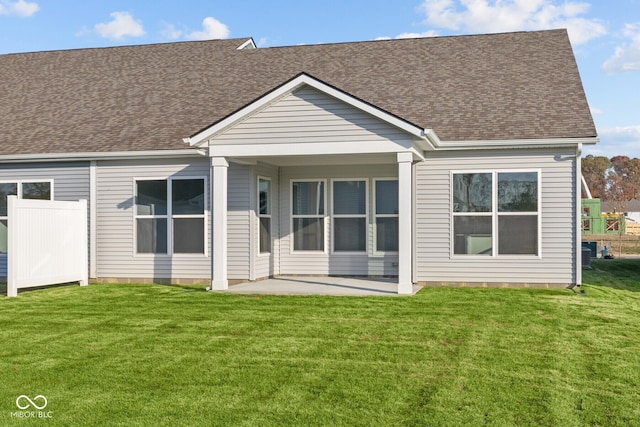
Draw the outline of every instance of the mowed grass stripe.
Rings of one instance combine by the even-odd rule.
[[[0,425],[186,425],[634,425],[640,417],[640,260],[594,261],[594,270],[585,272],[585,296],[568,290],[428,288],[411,297],[241,296],[206,292],[198,286],[114,285],[67,286],[24,292],[14,299],[0,298]],[[17,396],[46,395],[53,418],[43,420],[12,417]]]

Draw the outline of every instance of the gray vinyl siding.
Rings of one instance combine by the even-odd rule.
[[[205,177],[209,185],[209,166],[208,159],[196,159],[137,161],[98,161],[96,174],[97,188],[96,216],[97,230],[97,278],[156,279],[182,278],[187,279],[210,279],[210,258],[204,255],[193,255],[181,254],[173,256],[165,255],[135,255],[134,214],[134,179],[163,179],[180,176]],[[207,232],[206,241],[210,251],[210,239]],[[210,215],[207,227],[210,231]],[[207,201],[210,192],[207,188]]]
[[[397,265],[398,258],[397,254],[390,254],[378,255],[373,253],[373,235],[372,231],[374,220],[372,202],[373,178],[396,178],[398,174],[397,163],[377,165],[347,165],[327,166],[283,167],[280,171],[280,207],[280,273],[284,275],[289,274],[320,275],[396,276],[398,272]],[[291,179],[326,179],[327,209],[325,220],[325,235],[331,236],[332,187],[331,180],[337,178],[348,178],[367,179],[368,184],[368,253],[362,254],[332,253],[330,238],[326,239],[327,245],[325,253],[292,251],[291,228]]]
[[[280,202],[279,195],[279,169],[274,166],[262,163],[258,163],[255,167],[255,176],[252,194],[250,211],[252,215],[252,245],[253,251],[254,267],[252,279],[257,279],[276,275],[280,274],[279,266],[280,260],[280,247],[279,206]],[[258,177],[269,178],[271,181],[271,228],[272,246],[270,254],[260,254],[259,218],[257,214],[258,205],[257,192],[257,183]]]
[[[520,150],[522,151],[440,153],[429,155],[425,161],[416,165],[415,236],[416,281],[440,283],[454,282],[493,283],[523,283],[564,284],[575,283],[576,224],[575,185],[576,168],[575,153],[571,150]],[[452,236],[450,171],[481,170],[539,169],[541,188],[541,257],[505,256],[488,257],[452,256]]]
[[[397,165],[393,156],[394,163],[383,165],[363,165],[284,167],[279,168],[262,163],[255,164],[249,183],[246,175],[229,177],[229,198],[236,198],[237,211],[229,207],[229,279],[234,278],[234,274],[248,271],[251,280],[281,274],[397,275],[397,254],[373,255],[373,212],[369,205],[369,254],[331,254],[330,240],[325,254],[296,252],[291,251],[290,180],[294,177],[303,179],[314,178],[325,178],[329,187],[331,178],[354,178],[397,177]],[[367,144],[378,142],[397,144],[399,149],[412,146],[412,137],[403,131],[342,101],[309,87],[304,87],[275,101],[249,117],[216,135],[213,145],[271,144],[311,144],[355,142],[361,141],[363,154],[367,152]],[[271,255],[259,254],[259,221],[257,213],[257,176],[272,178],[272,230],[273,246]],[[332,223],[328,217],[325,231],[330,236]],[[374,184],[370,179],[368,186],[370,195]],[[244,200],[247,204],[244,212],[240,209]],[[354,155],[354,162],[358,164],[358,159]]]
[[[76,201],[82,199],[89,200],[90,189],[89,178],[89,166],[88,162],[66,162],[62,163],[7,164],[0,165],[0,181],[53,180],[54,199],[61,201]],[[7,261],[5,255],[0,255],[0,277],[7,277]]]
[[[368,114],[317,90],[307,87],[303,87],[268,106],[215,137],[215,144],[254,144],[317,143],[365,141],[370,142],[391,140],[407,147],[412,146],[408,134]]]
[[[251,204],[252,190],[255,186],[253,172],[250,166],[231,164],[228,170],[228,184],[227,241],[228,254],[227,265],[228,278],[246,280],[250,278],[251,260],[251,231],[250,227],[251,219],[254,215]]]

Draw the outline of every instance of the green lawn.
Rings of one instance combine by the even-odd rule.
[[[67,286],[20,293],[17,299],[0,298],[0,426],[59,425],[185,426],[378,425],[385,426],[408,425],[627,426],[640,424],[640,260],[594,261],[594,270],[585,273],[584,296],[568,290],[426,288],[413,297],[358,297],[240,296],[205,292],[203,287],[132,285]],[[16,397],[44,395],[49,401],[41,419],[17,418]]]

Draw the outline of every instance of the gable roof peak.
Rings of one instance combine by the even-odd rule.
[[[432,131],[420,127],[404,119],[356,97],[340,88],[327,83],[305,72],[301,72],[293,77],[239,109],[213,124],[197,132],[190,137],[182,139],[186,143],[195,146],[201,145],[214,135],[218,133],[251,115],[286,95],[294,92],[303,87],[310,87],[371,115],[410,134],[419,139],[426,139],[426,134]]]

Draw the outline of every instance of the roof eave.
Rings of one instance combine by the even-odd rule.
[[[599,137],[576,137],[574,138],[549,138],[527,139],[499,140],[478,140],[456,141],[435,141],[435,150],[441,151],[477,150],[504,149],[513,148],[517,149],[546,148],[575,147],[579,145],[592,145],[598,143]]]
[[[81,161],[104,160],[138,159],[174,158],[195,157],[206,155],[206,150],[202,150],[194,148],[189,148],[185,149],[163,150],[129,151],[107,152],[87,152],[65,153],[48,153],[26,154],[14,154],[0,155],[0,163],[23,163],[58,162]]]

